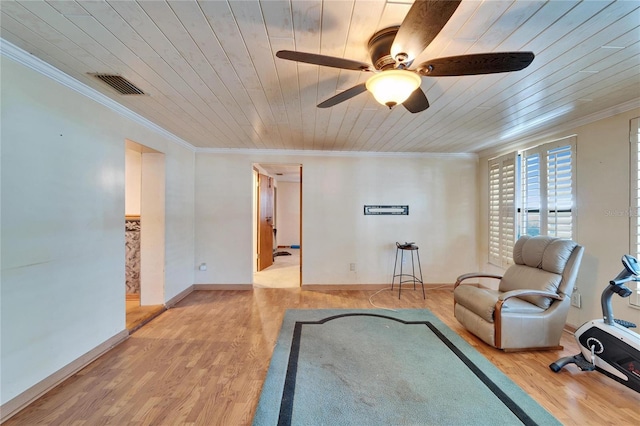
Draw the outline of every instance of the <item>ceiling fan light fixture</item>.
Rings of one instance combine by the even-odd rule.
[[[421,77],[413,72],[405,70],[387,70],[376,74],[369,78],[366,83],[366,87],[380,104],[385,105],[391,108],[396,105],[403,103],[421,84]]]

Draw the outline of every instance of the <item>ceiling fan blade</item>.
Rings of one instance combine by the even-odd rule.
[[[440,58],[424,62],[416,68],[416,72],[423,76],[437,77],[438,76],[455,76],[474,75],[507,72],[521,70],[530,65],[535,56],[532,52],[499,52],[493,53],[474,54]]]
[[[357,95],[366,91],[365,83],[361,83],[346,90],[328,99],[317,105],[317,107],[322,108],[326,108],[331,107],[347,100]]]
[[[363,62],[341,58],[315,54],[309,53],[285,50],[281,50],[276,53],[277,58],[312,64],[343,69],[361,71],[373,71],[371,65]]]
[[[404,63],[408,66],[431,42],[438,34],[449,20],[461,2],[458,0],[447,1],[429,0],[416,0],[413,4],[402,23],[396,35],[391,48],[391,56],[395,59]]]
[[[419,86],[409,97],[408,99],[403,102],[403,106],[411,113],[417,113],[425,110],[429,107],[429,103],[425,94]]]

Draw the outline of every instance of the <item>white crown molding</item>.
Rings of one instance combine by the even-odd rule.
[[[440,153],[418,152],[378,152],[356,151],[332,151],[310,150],[287,150],[247,149],[202,148],[196,148],[196,153],[211,154],[231,154],[244,155],[265,156],[328,157],[370,157],[393,158],[459,158],[476,159],[479,157],[474,153]]]
[[[175,143],[192,151],[197,150],[194,146],[158,125],[125,107],[112,99],[63,72],[2,38],[0,38],[0,54],[21,64],[73,90],[131,120],[165,137]]]
[[[606,109],[544,130],[544,132],[534,134],[524,138],[514,138],[504,144],[499,146],[486,149],[478,152],[478,157],[482,158],[487,156],[496,157],[517,147],[525,146],[531,143],[540,141],[552,137],[556,139],[561,139],[572,135],[560,136],[558,134],[564,132],[572,131],[579,127],[604,119],[635,109],[640,108],[640,98],[638,98]]]

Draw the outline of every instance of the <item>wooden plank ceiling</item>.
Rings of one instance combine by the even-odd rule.
[[[199,148],[316,150],[384,152],[477,152],[616,109],[640,105],[640,1],[486,1],[464,0],[446,26],[415,62],[459,54],[504,51],[533,51],[537,57],[527,69],[514,73],[459,77],[422,77],[422,86],[432,107],[414,115],[401,107],[390,110],[376,102],[368,91],[330,109],[316,109],[316,104],[365,80],[370,74],[292,62],[274,57],[278,50],[289,49],[353,59],[369,63],[367,43],[373,33],[388,26],[399,25],[411,6],[412,0],[353,0],[131,1],[3,0],[0,5],[0,36],[155,123]],[[121,75],[145,91],[145,96],[121,96],[90,74],[107,73]]]

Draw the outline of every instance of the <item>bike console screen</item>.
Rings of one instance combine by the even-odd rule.
[[[637,259],[629,255],[624,255],[622,258],[622,262],[626,270],[630,273],[634,275],[640,275],[640,266],[638,263]]]
[[[627,282],[636,280],[636,278],[640,273],[640,266],[636,258],[625,254],[621,258],[624,268],[614,279],[609,282],[611,286],[613,286],[617,288],[624,289],[624,293],[623,297],[627,297],[632,291],[628,289],[622,285]]]

